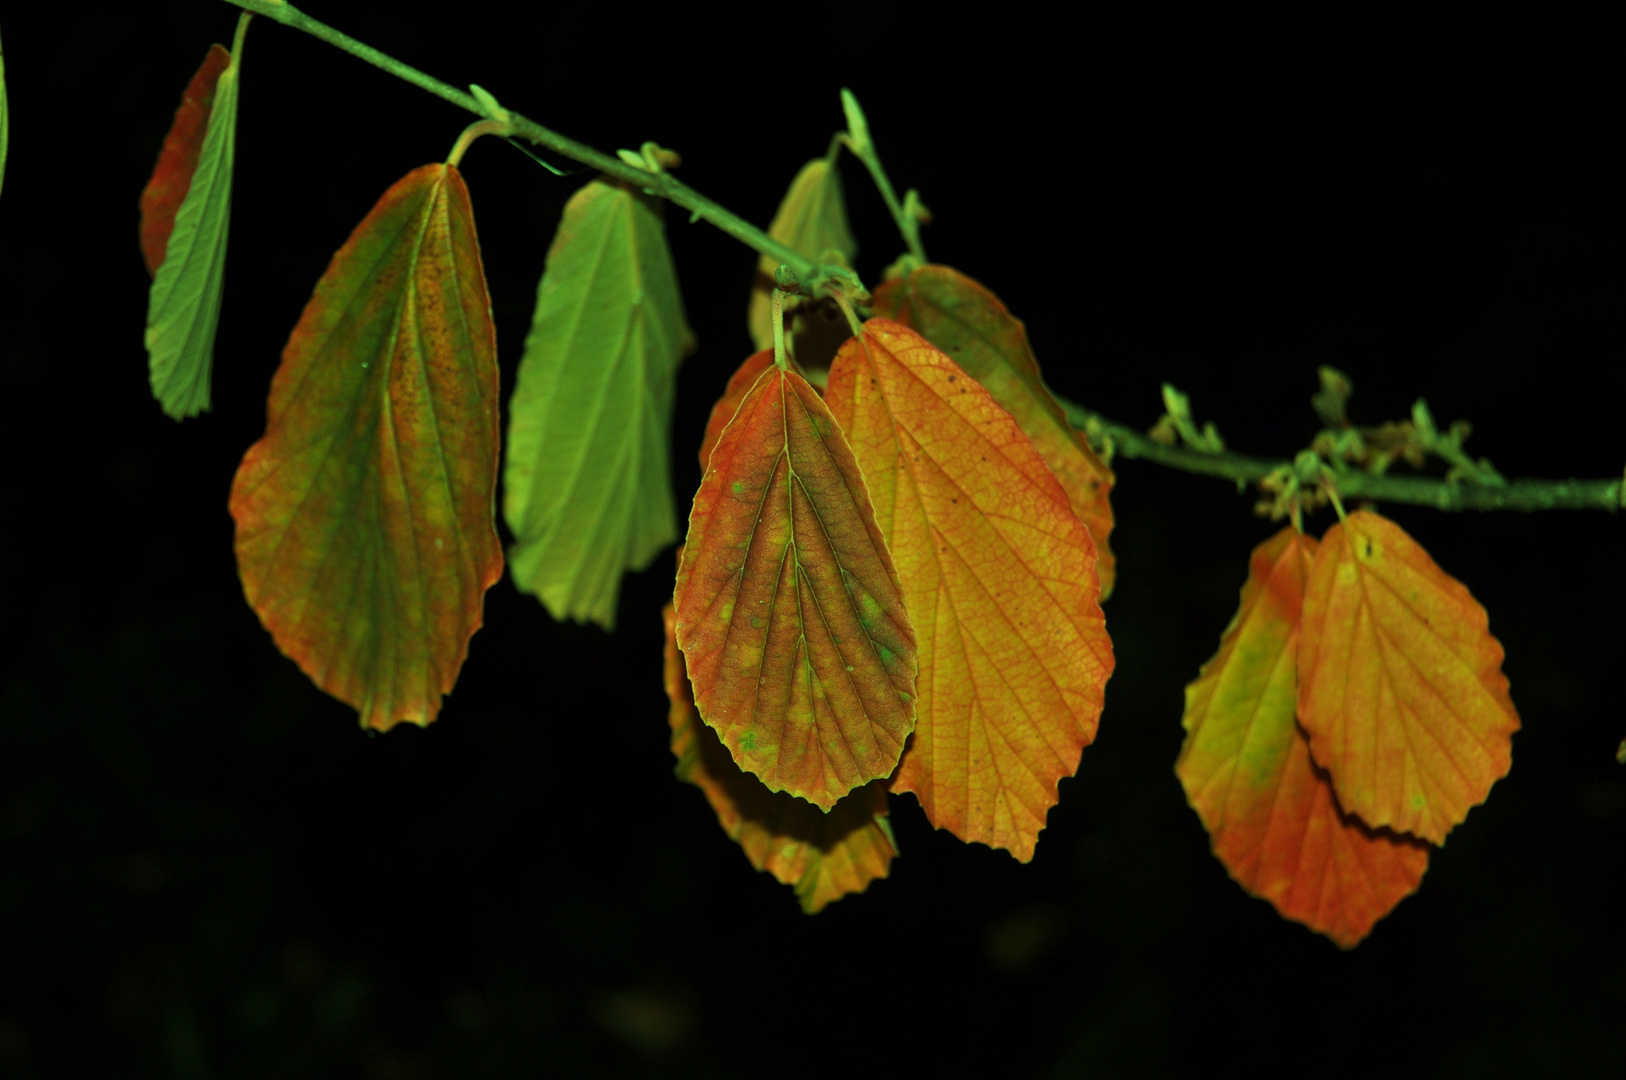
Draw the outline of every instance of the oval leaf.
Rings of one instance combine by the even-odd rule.
[[[570,199],[549,252],[511,403],[504,482],[504,516],[517,541],[509,555],[516,587],[538,596],[554,618],[596,622],[613,628],[622,573],[645,568],[677,535],[676,514],[670,489],[668,447],[676,368],[693,346],[657,203],[612,181],[596,180]]]
[[[1301,922],[1347,949],[1366,937],[1376,921],[1417,888],[1428,863],[1429,847],[1413,838],[1373,830],[1339,810],[1327,774],[1311,761],[1308,740],[1296,723],[1298,631],[1304,588],[1317,543],[1288,527],[1254,549],[1238,612],[1222,637],[1219,650],[1187,689],[1183,725],[1188,733],[1175,770],[1210,836],[1214,852],[1243,889],[1272,903],[1284,917]]]
[[[1386,826],[1439,844],[1511,767],[1511,736],[1520,726],[1501,667],[1503,648],[1488,632],[1488,616],[1463,585],[1440,570],[1423,548],[1392,522],[1370,511],[1356,511],[1325,534],[1307,585],[1299,650],[1298,715],[1316,761],[1329,771],[1340,805],[1373,827]]]
[[[915,791],[933,824],[964,839],[1006,848],[1024,862],[1030,858],[1061,778],[1077,771],[1082,750],[1094,737],[1114,657],[1099,605],[1095,547],[1053,475],[1010,415],[974,380],[916,332],[889,320],[873,319],[839,352],[826,389],[830,408],[849,438],[875,498],[878,520],[891,549],[920,642],[919,717],[914,739],[893,782],[893,791]]]
[[[815,260],[823,261],[831,252],[849,266],[857,254],[857,245],[847,221],[840,173],[832,155],[807,162],[794,178],[769,226],[769,235],[793,250]],[[778,260],[761,256],[748,308],[748,326],[757,350],[773,348],[771,297]],[[787,318],[786,330],[792,329]]]
[[[723,393],[715,404],[709,416],[699,453],[702,472],[708,467],[711,453],[722,433],[737,411],[739,405],[763,371],[774,365],[774,351],[770,348],[753,354],[744,361],[731,377]]]
[[[845,797],[828,814],[784,792],[774,792],[735,765],[718,736],[700,720],[693,703],[692,690],[675,637],[675,611],[669,604],[664,611],[666,630],[665,683],[670,702],[671,749],[677,760],[675,775],[702,790],[726,834],[741,846],[752,866],[793,887],[804,911],[814,913],[843,896],[864,891],[872,880],[886,877],[897,848],[890,829],[884,783],[876,780]]]
[[[916,643],[897,576],[852,450],[818,393],[798,374],[771,366],[754,383],[714,448],[694,504],[675,589],[676,629],[702,718],[718,732],[739,766],[757,775],[772,791],[787,791],[828,810],[852,789],[893,773],[915,720]]]
[[[498,443],[498,384],[494,329],[468,192],[455,167],[437,164],[418,168],[389,189],[333,258],[290,337],[271,388],[266,434],[245,455],[230,493],[239,570],[248,600],[281,648],[325,691],[359,709],[363,725],[386,730],[400,720],[429,724],[453,685],[482,616],[483,592],[501,575],[502,555],[493,520]]]
[[[1075,513],[1089,530],[1096,545],[1103,601],[1115,584],[1115,560],[1108,543],[1114,521],[1109,497],[1115,476],[1096,454],[1082,433],[1073,429],[1045,385],[1022,321],[1012,316],[997,296],[976,281],[947,266],[927,265],[882,285],[874,294],[873,313],[914,328],[987,388],[997,403],[1012,415],[1061,484]]]

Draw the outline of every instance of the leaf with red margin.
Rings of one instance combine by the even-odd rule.
[[[723,431],[734,416],[740,403],[761,374],[774,364],[774,351],[770,348],[753,354],[745,360],[728,381],[723,394],[714,405],[709,417],[699,452],[700,463],[703,473],[708,466],[711,453]]]
[[[1224,633],[1218,651],[1187,690],[1183,724],[1188,733],[1175,770],[1211,838],[1214,853],[1244,890],[1271,902],[1284,917],[1301,922],[1347,949],[1365,938],[1374,924],[1417,888],[1427,867],[1429,846],[1413,838],[1373,830],[1339,810],[1328,775],[1311,761],[1308,740],[1296,723],[1298,627],[1304,587],[1318,543],[1287,527],[1254,549],[1238,612]]]
[[[718,732],[739,766],[755,774],[773,791],[788,791],[827,810],[851,790],[893,772],[915,720],[916,643],[895,569],[876,521],[867,488],[845,437],[816,391],[798,373],[774,367],[757,378],[719,439],[694,502],[674,595],[677,640],[685,655],[699,713]]]
[[[202,148],[218,80],[230,63],[230,54],[222,45],[211,46],[203,62],[188,84],[165,139],[152,175],[140,196],[139,244],[150,276],[155,275],[163,262],[176,215],[189,190]]]
[[[1114,656],[1099,605],[1095,545],[1069,506],[1066,494],[1012,417],[973,379],[916,332],[890,320],[872,319],[839,351],[827,385],[827,401],[848,437],[874,495],[877,518],[890,546],[920,643],[919,710],[915,736],[893,781],[892,791],[915,791],[932,823],[962,838],[1008,849],[1020,860],[1029,861],[1061,778],[1076,773],[1082,750],[1094,737]]]
[[[827,813],[786,793],[772,791],[736,766],[716,733],[701,722],[693,704],[692,691],[675,638],[675,610],[668,604],[663,613],[666,631],[665,684],[670,702],[671,751],[678,760],[675,775],[703,791],[725,833],[741,846],[752,866],[793,887],[804,911],[812,914],[845,895],[863,892],[873,880],[887,877],[897,848],[887,818],[888,810],[884,781],[874,781],[846,796]]]
[[[266,434],[246,452],[230,492],[239,570],[246,596],[277,643],[323,690],[359,709],[363,725],[386,730],[402,719],[424,725],[434,720],[465,659],[469,639],[481,623],[483,595],[502,573],[502,553],[494,525],[494,493],[498,455],[498,374],[490,306],[467,189],[455,166],[436,164],[414,170],[387,191],[332,259],[286,345],[270,393]]]
[[[1074,429],[1044,384],[1022,321],[1011,315],[1002,301],[982,284],[947,266],[926,265],[878,287],[871,307],[875,316],[893,319],[916,330],[980,382],[1027,434],[1066,492],[1073,510],[1089,530],[1097,548],[1102,601],[1110,595],[1115,582],[1115,560],[1108,543],[1114,522],[1109,496],[1115,476],[1089,445],[1083,434]]]
[[[1340,805],[1370,825],[1406,832],[1438,844],[1511,768],[1511,736],[1520,726],[1501,667],[1504,649],[1488,632],[1488,615],[1462,584],[1439,569],[1424,549],[1394,523],[1370,511],[1356,511],[1325,534],[1306,587],[1299,652],[1298,714],[1315,760],[1329,771]]]

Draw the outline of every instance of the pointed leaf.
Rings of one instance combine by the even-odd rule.
[[[1316,761],[1329,771],[1341,806],[1373,827],[1386,826],[1439,844],[1511,766],[1511,736],[1520,726],[1501,667],[1503,648],[1488,632],[1488,615],[1461,583],[1445,574],[1416,542],[1392,522],[1370,511],[1356,511],[1325,534],[1306,588],[1300,645],[1298,713]]]
[[[910,326],[948,355],[987,389],[997,403],[1014,417],[1061,484],[1075,513],[1089,530],[1097,548],[1103,600],[1110,595],[1115,581],[1115,560],[1107,542],[1114,523],[1109,497],[1115,476],[1090,447],[1083,434],[1073,429],[1045,386],[1022,321],[1012,316],[996,295],[974,280],[945,265],[920,266],[904,277],[884,283],[874,294],[873,313]]]
[[[1222,637],[1219,650],[1186,691],[1185,741],[1175,770],[1211,838],[1215,854],[1246,892],[1270,901],[1284,917],[1298,921],[1347,948],[1357,944],[1399,901],[1416,889],[1427,866],[1429,847],[1413,838],[1373,830],[1339,810],[1327,774],[1311,762],[1308,740],[1296,723],[1298,626],[1304,587],[1317,543],[1287,527],[1254,550],[1238,613]]]
[[[841,800],[827,813],[785,792],[774,792],[736,766],[718,736],[700,720],[693,703],[692,691],[675,638],[675,611],[670,604],[665,608],[666,638],[665,682],[670,702],[671,749],[678,762],[675,775],[702,790],[727,835],[741,846],[752,865],[794,888],[804,911],[812,914],[845,895],[864,891],[872,880],[887,877],[896,846],[890,829],[884,781],[872,781]]]
[[[815,260],[823,260],[828,252],[833,252],[849,266],[857,254],[857,245],[847,222],[841,178],[832,156],[808,161],[794,178],[769,226],[769,235],[793,250]],[[773,344],[771,297],[778,260],[763,255],[760,260],[748,310],[748,327],[757,350],[771,349]]]
[[[740,403],[761,374],[774,364],[774,351],[770,348],[753,354],[744,361],[731,377],[723,394],[714,405],[705,430],[699,453],[702,472],[708,467],[711,453],[723,431],[734,416]]]
[[[1006,848],[1024,862],[1030,858],[1061,778],[1076,773],[1083,747],[1093,740],[1114,658],[1099,605],[1095,547],[1057,481],[1016,423],[980,385],[919,334],[890,320],[872,319],[838,354],[826,388],[830,408],[849,438],[874,496],[878,520],[890,546],[920,643],[918,725],[891,790],[916,792],[931,822],[969,840]]]
[[[693,346],[657,202],[610,181],[595,180],[571,197],[550,250],[511,403],[504,482],[504,516],[517,541],[510,553],[515,586],[539,597],[554,618],[594,622],[613,628],[622,573],[643,568],[678,535],[669,477],[668,448],[676,368]]]
[[[914,722],[916,643],[894,567],[851,448],[818,393],[797,373],[771,367],[758,377],[718,441],[694,503],[675,590],[676,628],[701,717],[718,732],[739,766],[757,775],[772,791],[787,791],[827,810],[854,788],[893,773]]]
[[[498,380],[493,323],[468,192],[456,167],[434,164],[414,170],[386,192],[333,258],[290,337],[271,388],[266,434],[246,452],[230,493],[239,569],[247,598],[280,647],[325,691],[359,709],[363,725],[386,730],[401,719],[425,725],[435,718],[464,661],[470,637],[481,623],[483,594],[501,574],[502,556],[493,521],[498,442]]]
[[[188,87],[142,200],[141,242],[152,280],[146,334],[151,390],[167,415],[180,420],[209,410],[214,343],[220,311],[229,222],[240,58],[215,45]]]

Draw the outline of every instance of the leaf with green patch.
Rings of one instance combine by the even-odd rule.
[[[847,221],[841,177],[833,154],[807,162],[793,179],[769,227],[769,236],[793,250],[817,261],[837,260],[850,266],[858,248]],[[748,327],[757,350],[773,348],[773,331],[771,298],[778,261],[770,256],[761,256],[748,308]],[[792,330],[788,316],[797,300],[787,297],[787,331]]]
[[[266,434],[245,453],[230,492],[239,570],[246,596],[278,645],[320,688],[357,708],[363,725],[383,730],[402,720],[426,725],[435,718],[466,657],[469,639],[481,623],[484,593],[501,575],[502,554],[493,519],[498,449],[498,377],[494,326],[468,192],[455,166],[436,164],[417,169],[389,188],[332,259],[286,345],[270,393]]]

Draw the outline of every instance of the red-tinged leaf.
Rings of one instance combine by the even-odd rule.
[[[1371,825],[1409,833],[1438,844],[1511,768],[1511,735],[1520,726],[1501,667],[1504,650],[1488,632],[1488,615],[1463,585],[1440,570],[1423,548],[1395,524],[1373,512],[1357,511],[1325,534],[1306,588],[1299,653],[1298,715],[1316,761],[1329,771],[1341,807]]]
[[[1416,889],[1427,867],[1429,847],[1415,839],[1372,829],[1339,810],[1328,775],[1311,761],[1307,738],[1296,723],[1298,629],[1304,588],[1317,542],[1287,527],[1254,550],[1238,613],[1222,637],[1219,650],[1186,691],[1185,741],[1175,770],[1211,838],[1214,852],[1245,891],[1271,902],[1284,917],[1303,923],[1347,949],[1358,943],[1399,901]]]
[[[722,395],[714,405],[708,420],[699,452],[700,462],[703,472],[708,466],[711,453],[723,431],[734,416],[740,403],[760,375],[774,364],[774,351],[770,348],[753,354],[747,358],[730,378]]]
[[[245,455],[230,493],[239,569],[247,598],[280,647],[325,691],[359,709],[363,725],[385,730],[400,720],[429,724],[453,685],[482,616],[483,592],[501,575],[502,556],[493,518],[498,446],[498,375],[490,307],[468,191],[455,167],[437,164],[416,169],[388,190],[333,258],[289,339],[270,391],[267,432]]]
[[[1082,750],[1094,737],[1114,659],[1099,605],[1095,547],[1055,478],[1008,412],[949,358],[914,331],[889,320],[873,319],[839,351],[827,385],[827,401],[850,441],[874,496],[878,520],[890,546],[920,643],[918,723],[891,790],[916,792],[931,822],[967,840],[1006,848],[1024,862],[1030,858],[1061,778],[1077,771]]]
[[[1083,434],[1071,428],[1066,416],[1044,384],[1022,321],[1011,315],[1002,301],[983,285],[948,266],[925,265],[880,286],[873,296],[874,315],[891,318],[918,331],[983,385],[999,405],[1012,415],[1060,482],[1073,509],[1095,540],[1103,601],[1111,593],[1115,580],[1115,560],[1107,542],[1114,523],[1109,497],[1115,476],[1089,445]]]
[[[736,766],[718,736],[700,720],[693,703],[692,689],[675,639],[675,609],[669,604],[664,611],[666,627],[665,682],[670,702],[671,750],[677,759],[676,776],[702,790],[726,834],[741,846],[752,866],[793,887],[804,911],[812,914],[845,895],[864,891],[872,880],[886,877],[897,848],[890,829],[884,781],[873,781],[839,801],[828,813],[784,792],[774,792]]]
[[[876,522],[867,487],[845,438],[816,391],[797,373],[769,367],[752,386],[712,451],[707,471],[695,499],[675,590],[676,638],[686,657],[699,714],[717,731],[740,767],[754,773],[773,791],[787,791],[827,810],[851,790],[892,773],[914,724],[916,643],[895,570]]]
[[[177,212],[189,189],[199,159],[218,80],[230,62],[230,54],[222,45],[212,46],[184,92],[152,175],[140,196],[140,245],[149,274],[155,276],[163,261]]]

